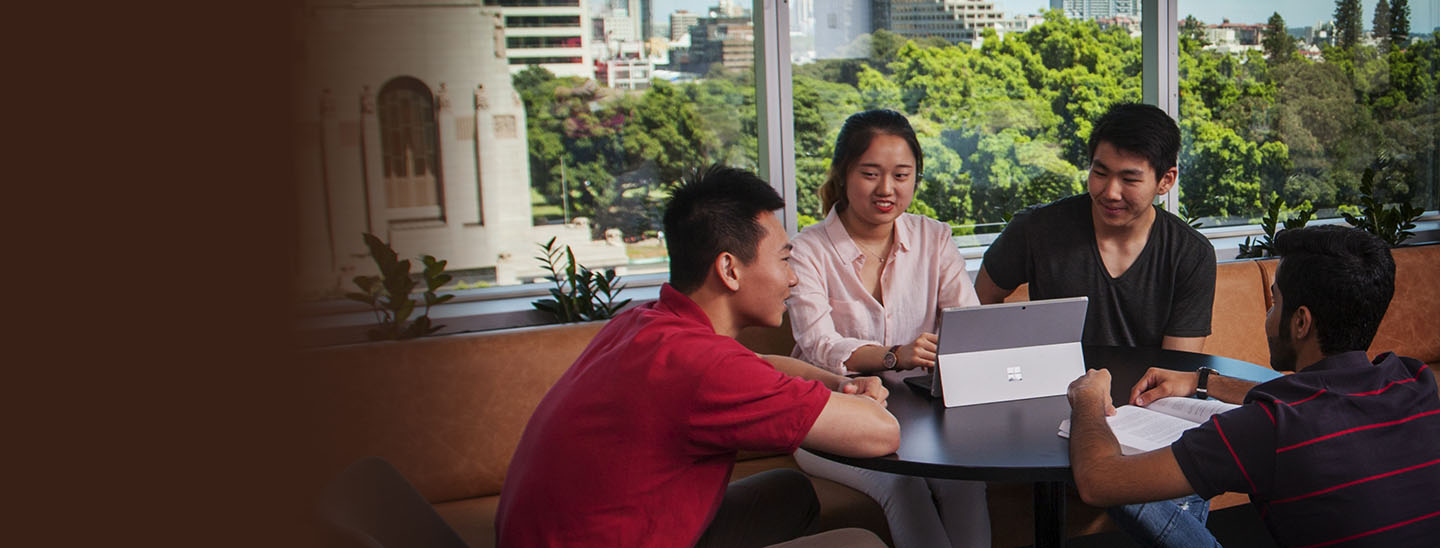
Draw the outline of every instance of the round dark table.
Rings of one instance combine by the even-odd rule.
[[[1065,486],[1073,480],[1068,455],[1068,440],[1057,435],[1060,422],[1069,417],[1070,410],[1066,396],[1059,396],[949,408],[944,407],[942,400],[914,390],[903,382],[902,377],[926,373],[910,372],[881,375],[889,392],[888,407],[901,426],[901,445],[895,454],[877,458],[851,458],[811,450],[816,454],[841,463],[891,473],[936,478],[1004,482],[1033,482],[1035,486],[1035,547],[1063,546]],[[1207,365],[1224,376],[1261,382],[1280,376],[1277,372],[1254,364],[1217,356],[1152,348],[1134,348],[1085,345],[1084,356],[1087,368],[1105,368],[1112,374],[1112,396],[1117,406],[1128,403],[1129,391],[1150,366],[1190,372]]]

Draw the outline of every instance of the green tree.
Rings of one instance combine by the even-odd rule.
[[[1178,29],[1180,45],[1182,52],[1194,53],[1200,50],[1208,43],[1205,37],[1205,27],[1203,23],[1192,15],[1188,15],[1185,19],[1181,21]]]
[[[1389,6],[1386,0],[1377,0],[1372,21],[1372,32],[1380,47],[1383,50],[1388,48],[1389,38],[1392,23],[1390,13]]]
[[[1391,22],[1388,34],[1391,42],[1397,44],[1404,45],[1409,43],[1410,25],[1410,10],[1407,0],[1392,0],[1388,10]],[[1385,0],[1378,0],[1382,2]]]
[[[1334,14],[1337,42],[1338,47],[1349,49],[1359,42],[1362,31],[1362,17],[1360,0],[1336,0],[1336,8]]]
[[[1268,21],[1262,42],[1262,47],[1265,55],[1271,64],[1277,64],[1292,60],[1296,51],[1295,40],[1288,32],[1284,19],[1278,12],[1273,12]]]

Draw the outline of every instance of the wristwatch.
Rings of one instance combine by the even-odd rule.
[[[902,345],[895,345],[888,350],[884,356],[883,361],[884,368],[888,370],[895,370],[898,364],[897,352]]]
[[[1215,370],[1209,367],[1200,367],[1197,371],[1198,376],[1197,385],[1195,396],[1198,399],[1208,399],[1208,379],[1211,373],[1215,373]]]

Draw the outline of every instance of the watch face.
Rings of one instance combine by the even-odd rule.
[[[897,360],[895,354],[892,352],[887,352],[884,357],[884,365],[886,369],[894,369],[896,365]]]

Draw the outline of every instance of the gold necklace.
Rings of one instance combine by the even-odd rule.
[[[884,265],[888,258],[882,254],[874,252],[874,251],[866,246],[862,245],[860,241],[855,239],[852,236],[852,242],[863,252],[876,258],[879,262],[879,264]]]

